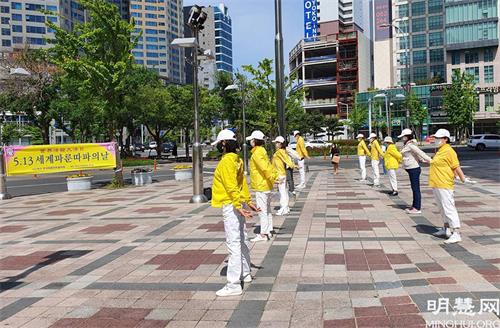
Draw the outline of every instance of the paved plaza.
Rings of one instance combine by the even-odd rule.
[[[121,328],[188,327],[425,327],[427,323],[451,320],[493,324],[500,328],[500,321],[493,305],[500,296],[500,239],[498,158],[480,163],[462,163],[465,173],[479,182],[474,185],[457,185],[455,197],[462,223],[463,243],[450,245],[431,235],[442,222],[427,182],[428,167],[422,176],[423,194],[423,213],[409,217],[403,210],[412,199],[406,171],[399,170],[399,197],[388,196],[388,176],[382,176],[383,188],[375,189],[359,182],[353,159],[346,160],[338,176],[334,176],[325,161],[317,160],[311,163],[307,186],[292,203],[291,214],[283,218],[275,216],[277,235],[273,241],[251,244],[254,281],[245,285],[243,296],[217,298],[214,293],[225,284],[226,259],[227,253],[220,210],[204,205],[189,204],[192,185],[188,182],[164,181],[145,187],[110,190],[99,189],[80,193],[57,193],[16,198],[0,203],[0,274],[1,280],[0,327],[62,328],[109,327]],[[255,217],[247,223],[251,237],[259,230]]]

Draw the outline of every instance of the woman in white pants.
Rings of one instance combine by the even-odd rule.
[[[371,162],[371,164],[373,172],[373,179],[374,187],[379,187],[380,185],[380,170],[379,166],[380,162],[380,158],[384,156],[384,154],[377,139],[377,135],[375,133],[371,133],[369,137],[370,137]]]
[[[357,152],[361,174],[361,182],[365,182],[366,180],[366,157],[370,155],[370,151],[367,146],[364,140],[364,135],[362,134],[358,134],[356,138],[357,138],[359,142],[357,146]]]
[[[224,154],[215,171],[212,189],[212,197],[211,206],[218,208],[222,208],[222,213],[227,247],[230,254],[228,259],[227,280],[227,284],[221,289],[216,292],[216,296],[225,296],[240,295],[242,292],[241,281],[248,283],[252,281],[250,263],[251,265],[245,222],[245,218],[251,218],[251,212],[243,207],[245,203],[250,210],[259,211],[252,203],[246,180],[243,173],[243,163],[238,154],[238,146],[234,132],[230,130],[223,130],[218,135],[217,140],[211,145],[216,145],[218,150]]]
[[[402,160],[402,156],[394,144],[393,139],[389,136],[384,138],[384,142],[387,146],[386,151],[384,157],[384,164],[387,171],[388,171],[390,183],[392,189],[391,196],[395,196],[398,195],[397,174],[397,170]]]
[[[270,204],[271,200],[271,191],[278,177],[277,173],[270,162],[266,151],[263,146],[265,137],[261,131],[256,130],[252,132],[251,136],[247,137],[253,147],[251,151],[252,155],[250,161],[250,179],[251,187],[256,193],[256,199],[257,207],[261,210],[258,214],[260,219],[260,233],[256,237],[252,239],[253,242],[266,241],[272,237],[273,227],[271,208]]]
[[[294,169],[294,165],[286,151],[285,140],[282,136],[278,136],[273,142],[275,143],[276,149],[272,159],[272,163],[274,168],[278,175],[278,188],[280,196],[280,208],[276,214],[281,216],[284,215],[289,214],[289,199],[288,192],[286,188],[286,167]]]
[[[429,180],[429,185],[432,189],[444,221],[444,226],[433,235],[448,238],[445,242],[448,244],[460,242],[462,240],[459,230],[461,225],[454,199],[454,184],[455,176],[458,176],[463,183],[467,181],[461,169],[459,161],[456,153],[450,145],[450,134],[448,130],[444,129],[440,129],[434,134],[435,144],[438,150],[430,163]]]

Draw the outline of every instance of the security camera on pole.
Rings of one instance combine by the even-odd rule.
[[[202,149],[200,141],[199,94],[198,85],[198,59],[199,45],[198,43],[199,31],[204,29],[203,25],[207,19],[207,15],[202,9],[204,8],[197,5],[194,5],[191,9],[187,25],[191,28],[194,38],[180,38],[172,40],[172,45],[182,47],[193,48],[193,73],[194,109],[194,133],[193,156],[193,195],[190,201],[192,203],[204,203],[208,201],[207,197],[203,193],[203,158]]]

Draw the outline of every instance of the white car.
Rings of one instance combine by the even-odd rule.
[[[156,149],[157,147],[157,142],[155,141],[151,141],[149,144],[149,148],[152,149]]]
[[[477,135],[472,135],[469,139],[468,143],[468,147],[474,148],[475,149],[479,151],[485,150],[487,148],[491,149],[492,148],[500,148],[500,135],[492,134],[479,134]]]
[[[324,140],[310,140],[312,141],[307,141],[305,144],[306,148],[324,148],[331,147],[331,143],[323,141]]]

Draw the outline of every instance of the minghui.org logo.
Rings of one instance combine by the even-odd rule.
[[[430,321],[426,321],[426,327],[429,328],[500,328],[500,320],[478,320],[474,321],[470,320],[432,320]]]
[[[463,298],[457,297],[453,302],[446,298],[440,298],[436,300],[427,300],[427,311],[435,315],[445,315],[449,318],[438,320],[432,320],[426,321],[426,327],[431,328],[500,328],[500,320],[496,319],[488,319],[478,318],[475,320],[471,319],[476,315],[491,314],[498,317],[500,313],[500,299],[481,299],[478,307],[471,298]],[[471,317],[470,319],[459,319],[456,315]]]

